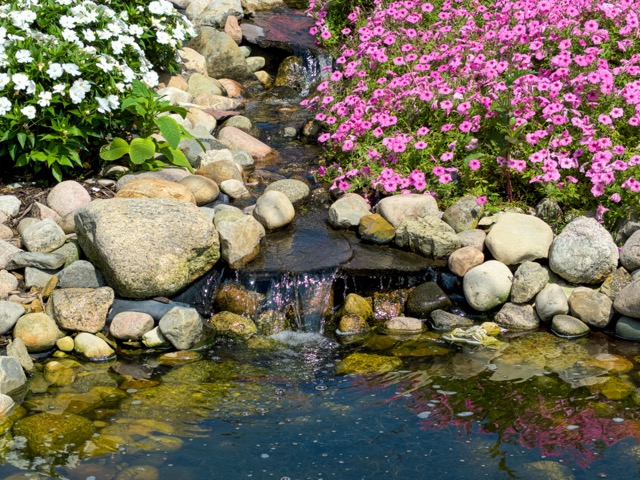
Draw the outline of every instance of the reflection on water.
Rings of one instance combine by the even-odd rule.
[[[501,351],[444,344],[435,334],[407,337],[374,335],[361,347],[342,347],[319,334],[283,332],[273,337],[244,346],[220,344],[204,352],[136,358],[105,365],[81,364],[69,359],[57,359],[56,375],[38,375],[32,379],[26,401],[2,423],[0,475],[4,478],[25,478],[25,472],[39,472],[40,478],[98,479],[211,478],[341,479],[442,478],[536,479],[638,478],[640,421],[637,366],[638,345],[608,339],[603,334],[571,342],[540,332],[509,339]],[[335,374],[336,370],[344,371],[354,353],[361,359],[393,359],[395,368],[382,374]],[[423,356],[390,357],[409,341]]]

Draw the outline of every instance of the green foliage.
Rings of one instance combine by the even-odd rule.
[[[141,80],[152,87],[158,84],[156,69],[176,70],[179,65],[176,52],[181,43],[194,33],[189,22],[166,0],[100,0],[94,1],[72,0],[11,0],[0,5],[0,138],[0,157],[5,158],[4,170],[17,169],[26,174],[49,173],[60,182],[65,175],[99,166],[97,153],[107,138],[130,135],[137,128],[119,107],[123,98],[131,90],[134,79]],[[182,160],[172,152],[168,152],[174,164]],[[159,130],[172,131],[171,127],[165,125]]]
[[[122,118],[127,119],[134,128],[135,136],[129,141],[119,137],[114,138],[108,147],[104,147],[99,154],[102,159],[109,162],[128,156],[128,166],[132,171],[145,170],[154,170],[168,166],[183,167],[193,171],[186,157],[177,147],[183,138],[195,138],[173,118],[159,115],[171,113],[176,113],[183,117],[187,114],[184,108],[172,105],[169,101],[164,100],[140,81],[134,81],[131,93],[121,104]],[[158,139],[158,132],[163,136],[163,141]],[[204,152],[204,146],[199,142]]]

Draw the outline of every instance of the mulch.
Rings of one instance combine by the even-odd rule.
[[[31,212],[33,208],[33,205],[36,201],[45,205],[47,196],[55,184],[46,185],[44,184],[26,185],[16,188],[8,188],[6,184],[0,183],[0,195],[14,195],[23,203],[17,216],[10,220],[9,226],[16,227],[20,220],[26,217],[32,216]],[[92,199],[105,199],[112,198],[115,194],[113,187],[104,186],[97,183],[88,183],[80,182],[90,195]]]

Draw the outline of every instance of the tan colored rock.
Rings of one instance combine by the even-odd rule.
[[[61,216],[63,216],[91,202],[91,196],[82,185],[77,182],[69,179],[58,184],[51,190],[47,196],[47,205]]]
[[[186,118],[196,127],[200,126],[210,133],[214,131],[217,125],[216,119],[211,115],[196,107],[191,107],[188,111]]]
[[[173,87],[183,91],[187,91],[188,89],[188,84],[187,82],[182,76],[178,75],[174,75],[169,78],[169,79],[166,86],[169,87]]]
[[[226,180],[233,179],[243,181],[241,172],[237,164],[231,160],[220,160],[206,165],[198,170],[196,173],[212,180],[219,185]]]
[[[274,153],[270,147],[257,139],[237,128],[233,127],[223,127],[218,134],[218,140],[233,150],[246,150],[256,160],[260,160],[265,158]]]
[[[39,202],[34,202],[32,209],[32,212],[36,218],[43,220],[50,218],[57,222],[61,217],[56,211]]]
[[[370,214],[362,217],[360,219],[358,227],[358,231],[362,239],[377,244],[386,244],[392,242],[395,236],[395,228],[379,214]]]
[[[193,99],[193,103],[202,107],[220,110],[237,110],[242,104],[242,100],[222,96],[205,93],[202,93]]]
[[[457,276],[462,277],[473,267],[480,265],[484,262],[484,254],[475,248],[476,247],[466,246],[455,251],[449,256],[448,263],[449,270]]]
[[[220,190],[217,184],[211,179],[205,176],[199,175],[191,175],[181,180],[180,184],[188,188],[193,194],[198,206],[207,204],[215,200],[219,196]]]
[[[116,195],[117,198],[168,198],[196,204],[196,199],[192,192],[186,187],[178,183],[156,178],[141,178],[130,182],[120,189]]]
[[[234,80],[228,79],[220,79],[219,81],[226,91],[228,97],[233,98],[238,98],[242,97],[244,93],[244,89],[242,85],[238,82]]]
[[[61,329],[72,331],[82,331],[92,333],[97,333],[104,327],[108,311],[114,299],[114,291],[109,287],[101,287],[96,289],[80,288],[57,289],[53,291],[50,301],[53,317]]]
[[[182,61],[183,72],[187,75],[195,73],[206,74],[207,70],[205,57],[196,51],[191,48],[185,47],[178,51],[178,52]]]
[[[265,88],[268,89],[272,87],[274,82],[272,77],[265,71],[261,70],[261,71],[254,72],[255,77],[256,77]]]
[[[238,20],[235,16],[229,15],[226,20],[224,28],[225,33],[233,39],[235,43],[239,45],[242,41],[243,36],[242,31],[239,25]]]
[[[30,313],[19,318],[15,325],[13,333],[14,337],[22,340],[29,352],[38,352],[47,350],[53,347],[59,337],[59,330],[54,320],[48,315],[44,313]]]

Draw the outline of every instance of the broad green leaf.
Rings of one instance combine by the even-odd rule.
[[[27,137],[27,135],[23,132],[21,132],[17,134],[17,138],[19,142],[21,147],[24,148]]]
[[[73,165],[70,160],[67,156],[60,156],[59,158],[58,156],[57,163],[59,163],[61,165],[69,167],[73,167]]]
[[[47,160],[47,156],[44,152],[36,151],[35,152],[31,152],[31,158],[39,162],[46,162]]]
[[[132,162],[137,165],[141,165],[153,157],[156,151],[155,144],[151,138],[134,138],[131,142],[129,150],[129,155]]]
[[[21,154],[15,164],[16,167],[21,167],[27,165],[29,162],[29,157],[25,154],[23,152],[22,156]]]
[[[52,165],[51,171],[52,175],[53,175],[56,180],[56,181],[61,182],[62,180],[62,172],[59,164],[56,163]]]
[[[188,169],[192,174],[194,171],[188,160],[182,151],[173,148],[168,146],[160,150],[170,161],[173,165],[183,167]]]
[[[181,132],[180,126],[174,118],[166,116],[155,119],[155,122],[164,138],[173,149],[177,148],[182,137]]]
[[[116,160],[129,153],[130,147],[128,143],[123,139],[116,137],[111,143],[108,148],[101,149],[100,156],[103,160],[110,161]]]

